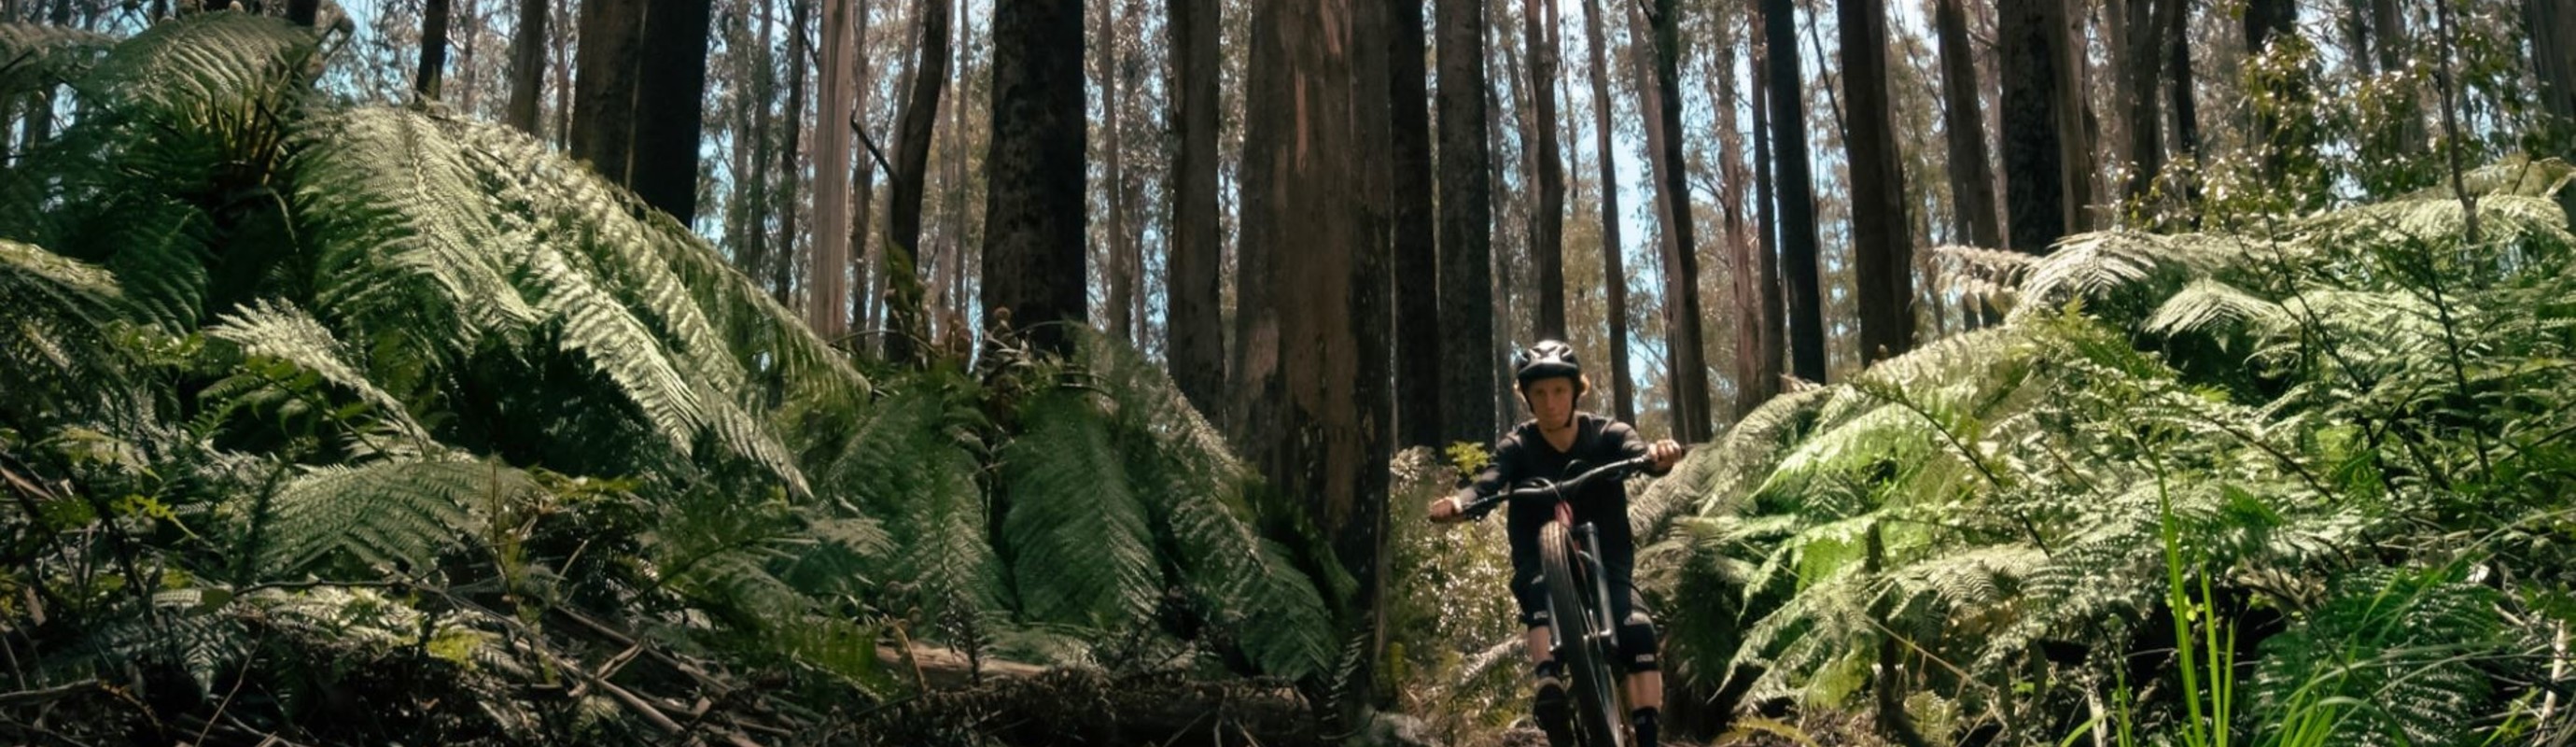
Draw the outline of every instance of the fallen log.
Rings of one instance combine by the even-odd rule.
[[[881,645],[878,658],[902,678],[928,687],[869,714],[860,726],[866,741],[886,744],[923,743],[933,735],[968,729],[1012,745],[1078,745],[1125,744],[1214,747],[1320,744],[1308,701],[1287,685],[1240,678],[1205,680],[1172,673],[1115,676],[1093,669],[1055,668],[984,658],[977,668],[961,651],[922,645],[904,649]]]

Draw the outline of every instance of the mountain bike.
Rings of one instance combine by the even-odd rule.
[[[1620,714],[1626,712],[1623,682],[1627,671],[1616,653],[1615,626],[1605,568],[1601,560],[1597,528],[1590,523],[1575,524],[1568,496],[1579,495],[1595,479],[1622,479],[1652,462],[1648,457],[1635,457],[1592,468],[1564,481],[1529,480],[1520,487],[1478,498],[1461,508],[1466,515],[1477,518],[1506,502],[1529,500],[1553,502],[1555,517],[1541,528],[1539,539],[1544,594],[1548,607],[1553,656],[1572,681],[1569,690],[1577,743],[1591,747],[1625,747],[1628,738]]]

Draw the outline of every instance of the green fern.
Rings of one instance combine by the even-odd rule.
[[[2252,681],[2258,723],[2277,725],[2295,716],[2293,708],[2324,709],[2337,743],[2374,747],[2390,745],[2476,745],[2489,743],[2479,731],[2478,717],[2495,709],[2497,668],[2529,670],[2510,653],[2494,590],[2461,581],[2444,572],[2371,569],[2339,578],[2332,597],[2286,633],[2263,642],[2264,656]]]
[[[119,41],[115,37],[87,30],[63,26],[17,23],[0,24],[0,96],[16,96],[47,89],[79,79]]]
[[[431,437],[413,417],[407,407],[350,364],[344,347],[330,331],[296,306],[283,302],[259,301],[243,307],[206,331],[207,336],[237,345],[246,354],[277,359],[319,376],[323,380],[352,392],[398,433],[409,439],[414,447],[426,446]]]
[[[1152,557],[1153,540],[1148,514],[1139,501],[1095,405],[1077,391],[1047,393],[1029,405],[1022,419],[1032,426],[1001,451],[1002,473],[1011,504],[1002,528],[1012,553],[1012,579],[1024,612],[1033,620],[1111,630],[1130,629],[1151,618],[1162,583]]]
[[[433,568],[443,549],[478,542],[489,503],[519,499],[536,488],[525,473],[482,461],[397,461],[353,467],[323,466],[282,486],[273,501],[275,516],[270,533],[257,551],[274,574],[298,571],[331,554],[342,553],[369,566],[406,567],[417,573]]]

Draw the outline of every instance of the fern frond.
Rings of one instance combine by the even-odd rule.
[[[2496,606],[2498,595],[2486,587],[2454,581],[2441,572],[2371,569],[2338,579],[2334,597],[2283,634],[2263,641],[2263,657],[2251,683],[2260,724],[2278,724],[2325,703],[2340,703],[2333,732],[2339,742],[2369,747],[2396,745],[2469,745],[2482,743],[2474,728],[2477,715],[2494,712],[2494,677],[2480,665],[2482,659],[2500,664],[2511,661]]]
[[[2219,325],[2239,325],[2258,334],[2267,334],[2291,328],[2296,324],[2289,311],[2274,303],[2217,280],[2204,278],[2193,281],[2163,303],[2144,325],[2144,329],[2155,334],[2171,335],[2214,331]]]
[[[207,336],[239,346],[245,354],[277,359],[295,365],[355,394],[399,433],[416,442],[428,442],[430,437],[404,404],[380,388],[349,362],[347,352],[341,342],[315,319],[291,303],[264,299],[241,307],[206,330]]]
[[[108,271],[25,244],[0,239],[0,393],[0,412],[10,413],[13,424],[35,423],[35,413],[106,417],[123,429],[142,428],[152,403],[134,378],[142,363],[118,340],[129,306],[115,276]]]
[[[2081,234],[2069,237],[2030,270],[2020,292],[2026,302],[2012,310],[2014,320],[2054,311],[2057,306],[2070,302],[2107,300],[2120,291],[2133,289],[2152,297],[2161,297],[2187,280],[2221,266],[2228,258],[2244,256],[2249,252],[2236,238],[2222,235],[2168,236],[2121,230]]]
[[[1013,551],[1012,578],[1024,611],[1031,619],[1110,630],[1127,629],[1149,618],[1161,587],[1152,552],[1153,540],[1147,512],[1136,496],[1099,412],[1078,392],[1060,391],[1041,396],[1022,419],[1032,427],[1002,450],[1003,474],[1011,504],[1002,529]]]
[[[1258,535],[1244,489],[1254,477],[1212,425],[1182,396],[1162,368],[1133,349],[1085,326],[1075,332],[1079,363],[1117,408],[1114,419],[1129,478],[1150,513],[1156,533],[1179,552],[1171,562],[1217,623],[1237,630],[1247,652],[1264,673],[1297,678],[1321,671],[1335,653],[1331,616],[1315,583],[1292,564],[1287,549]]]
[[[477,508],[495,500],[513,499],[537,488],[527,475],[515,469],[481,461],[413,461],[315,468],[281,488],[274,500],[273,537],[255,551],[275,574],[297,570],[338,551],[370,565],[404,564],[415,569],[430,569],[442,549],[476,541],[487,513]]]
[[[202,119],[210,109],[236,107],[242,102],[272,102],[304,88],[309,62],[319,40],[310,31],[271,17],[244,13],[203,13],[156,25],[117,46],[77,87],[93,98],[126,112],[146,111],[167,114],[180,121]]]
[[[26,23],[0,24],[0,95],[15,96],[70,82],[79,78],[107,54],[117,41],[114,36],[72,27]]]
[[[975,478],[982,466],[975,454],[966,450],[950,418],[949,403],[943,393],[927,387],[897,387],[868,413],[827,467],[819,470],[823,492],[852,498],[866,513],[888,517],[894,540],[904,550],[894,556],[893,578],[919,587],[926,613],[941,620],[956,612],[982,613],[1003,611],[1006,592],[1004,569],[991,544],[985,497]]]

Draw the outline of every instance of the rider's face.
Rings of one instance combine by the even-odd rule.
[[[1576,390],[1571,378],[1553,377],[1532,382],[1521,390],[1534,418],[1545,428],[1563,428],[1572,415]]]

